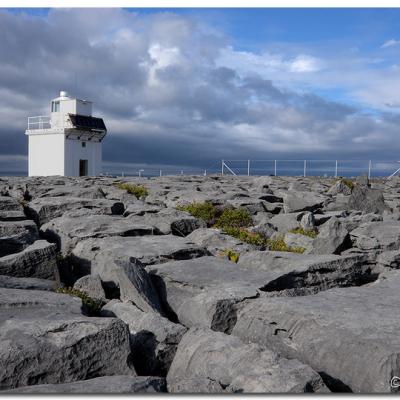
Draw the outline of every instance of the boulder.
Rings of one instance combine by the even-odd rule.
[[[354,229],[350,233],[351,238],[357,247],[365,251],[378,250],[385,251],[396,250],[400,249],[400,221],[384,221],[380,222],[374,222],[361,224],[358,228]]]
[[[342,222],[338,219],[336,217],[332,217],[325,223],[319,228],[319,232],[317,237],[313,240],[311,254],[339,254],[343,251],[353,246],[350,239],[349,233]]]
[[[387,268],[396,269],[400,269],[400,250],[393,250],[391,251],[385,251],[377,255],[376,260],[377,264]]]
[[[281,214],[275,215],[271,218],[270,218],[268,222],[274,227],[275,227],[278,232],[286,233],[287,232],[298,227],[299,227],[302,216],[303,217],[304,213],[289,213],[285,214]]]
[[[114,237],[99,239],[90,239],[79,243],[74,250],[72,256],[72,263],[84,274],[98,274],[101,279],[106,290],[112,291],[118,289],[121,300],[132,301],[143,311],[159,311],[160,307],[157,294],[144,268],[148,265],[165,262],[172,259],[188,259],[209,254],[205,249],[195,245],[188,240],[171,235],[157,236],[124,238]]]
[[[234,318],[234,305],[240,301],[260,295],[257,288],[263,284],[259,273],[246,270],[225,259],[217,257],[201,257],[196,259],[181,261],[175,261],[147,267],[158,292],[165,311],[169,318],[182,323],[187,326],[192,326],[199,323],[210,328],[229,331],[231,318]]]
[[[38,240],[18,253],[10,254],[0,258],[0,274],[16,277],[26,277],[46,279],[55,279],[57,275],[57,252],[56,245],[43,240]]]
[[[399,321],[395,316],[400,303],[398,289],[400,282],[400,275],[397,271],[391,274],[390,279],[383,279],[366,286],[358,287],[332,289],[315,295],[285,298],[260,298],[246,304],[238,311],[237,322],[231,333],[245,340],[269,347],[288,358],[296,358],[307,364],[320,373],[329,388],[336,391],[352,391],[356,393],[386,393],[399,390],[391,387],[390,382],[393,376],[400,376],[400,343],[398,339]]]
[[[292,248],[302,248],[306,250],[306,252],[310,251],[311,250],[313,245],[314,239],[306,235],[301,234],[297,234],[288,232],[284,236],[284,241],[286,245]]]
[[[103,307],[101,311],[101,316],[108,317],[116,317],[128,324],[130,331],[130,340],[132,351],[135,357],[132,361],[136,371],[140,375],[166,376],[175,354],[177,346],[187,329],[181,325],[173,323],[167,319],[155,313],[145,313],[140,310],[130,302],[121,302],[117,300],[112,300]]]
[[[258,271],[258,275],[263,277],[259,282],[261,291],[274,295],[307,295],[335,287],[361,285],[371,282],[377,278],[377,274],[370,265],[368,257],[364,255],[351,255],[347,256],[329,255],[317,255],[270,251],[255,251],[242,254],[237,265],[251,271]]]
[[[385,203],[382,191],[378,189],[371,189],[366,185],[361,185],[357,184],[354,188],[349,198],[347,208],[349,210],[356,210],[361,211],[364,213],[375,213],[380,214],[389,209]]]
[[[148,213],[157,213],[163,209],[163,207],[155,205],[148,204],[144,202],[139,201],[137,202],[128,204],[124,212],[124,217],[126,217],[130,215],[141,216],[142,216]]]
[[[335,217],[339,219],[345,218],[348,216],[348,212],[343,210],[339,211],[325,211],[322,213],[317,213],[313,214],[314,219],[316,227],[317,226],[319,226],[323,224],[329,220],[330,218]]]
[[[130,352],[128,327],[122,321],[114,318],[88,318],[80,314],[82,304],[80,299],[60,294],[44,291],[34,290],[0,289],[0,365],[0,389],[10,389],[22,386],[52,383],[61,383],[87,379],[105,375],[134,374],[127,365]]]
[[[314,230],[316,226],[316,223],[315,218],[313,213],[309,212],[305,212],[301,218],[300,221],[300,227],[304,229],[306,231]]]
[[[0,257],[1,257],[21,251],[31,244],[36,240],[39,239],[39,235],[37,227],[33,221],[25,220],[23,221],[0,221]]]
[[[111,236],[135,236],[152,235],[157,233],[153,226],[134,222],[119,216],[97,215],[90,213],[84,214],[80,212],[65,213],[62,217],[56,218],[41,226],[40,230],[44,237],[50,241],[57,243],[63,255],[69,254],[76,244],[88,238],[99,238]]]
[[[207,223],[190,215],[189,213],[169,208],[165,208],[157,213],[148,213],[141,217],[136,215],[127,216],[127,220],[128,220],[135,224],[143,224],[153,226],[155,230],[165,235],[171,234],[184,237],[188,235],[195,230],[199,228],[205,228]]]
[[[51,394],[51,393],[64,395],[65,394],[120,394],[143,393],[154,393],[167,392],[165,378],[125,375],[115,375],[113,376],[103,376],[91,379],[67,383],[53,384],[36,385],[20,387],[16,389],[6,390],[1,393],[7,394]]]
[[[93,199],[69,197],[62,196],[60,197],[47,197],[35,199],[29,203],[26,209],[27,215],[35,221],[40,226],[50,221],[55,218],[61,217],[65,212],[80,209],[82,208],[94,211],[96,214],[115,215],[122,215],[124,211],[124,204],[121,202],[111,200],[99,199]]]
[[[295,253],[287,253],[256,251],[242,254],[237,265],[226,260],[215,257],[202,257],[197,259],[154,265],[147,268],[157,289],[166,314],[174,321],[179,321],[186,326],[202,325],[211,329],[229,333],[236,319],[236,307],[245,300],[258,297],[262,293],[269,296],[284,295],[304,295],[339,286],[361,285],[375,280],[377,275],[371,268],[366,257],[356,256],[321,256],[311,255],[307,256]]]
[[[182,338],[167,377],[167,382],[180,380],[194,385],[192,390],[186,385],[185,391],[198,392],[196,386],[199,379],[203,390],[205,389],[204,381],[211,380],[217,384],[216,392],[221,392],[221,388],[228,393],[285,393],[324,392],[328,391],[319,375],[309,367],[296,360],[288,360],[265,348],[252,344],[245,344],[238,338],[206,329],[195,328],[189,330]],[[209,389],[214,390],[215,386],[210,385]],[[177,387],[168,385],[170,390]]]
[[[206,248],[210,253],[214,255],[218,255],[222,252],[227,249],[240,253],[250,250],[253,247],[236,239],[231,236],[222,233],[219,229],[211,228],[201,228],[194,231],[186,237],[187,240],[194,243],[199,246]]]
[[[289,191],[283,196],[283,205],[285,213],[292,213],[302,211],[315,211],[321,209],[326,199],[324,196],[311,192]]]
[[[101,301],[105,302],[106,296],[102,284],[101,280],[99,275],[93,274],[95,275],[87,275],[82,277],[75,282],[73,287],[78,290],[87,294],[90,298]]]

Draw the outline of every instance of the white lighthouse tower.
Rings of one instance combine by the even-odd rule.
[[[92,102],[69,97],[67,92],[61,91],[60,96],[51,102],[51,116],[28,117],[28,128],[25,133],[29,138],[29,176],[49,176],[53,175],[72,176],[95,176],[101,174],[102,152],[102,141],[107,132],[103,119],[92,117]]]

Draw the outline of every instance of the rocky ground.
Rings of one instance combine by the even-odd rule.
[[[323,178],[206,176],[148,178],[0,178],[0,366],[0,389],[5,393],[118,393],[152,392],[193,393],[341,392],[376,393],[396,391],[390,380],[400,374],[400,322],[396,311],[400,305],[400,180],[339,180]]]

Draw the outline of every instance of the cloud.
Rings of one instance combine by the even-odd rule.
[[[381,46],[381,48],[385,48],[389,47],[396,46],[400,45],[400,40],[392,39],[385,41]]]
[[[340,69],[332,58],[305,50],[250,52],[237,49],[227,36],[187,16],[165,13],[139,14],[117,9],[54,9],[46,16],[16,15],[0,10],[0,109],[0,156],[15,157],[14,161],[23,165],[27,152],[27,140],[24,134],[27,115],[48,115],[50,100],[63,90],[94,102],[94,114],[104,117],[109,133],[103,145],[104,161],[118,165],[134,164],[181,165],[203,167],[217,163],[222,158],[257,158],[304,155],[361,157],[372,152],[388,155],[395,151],[393,143],[397,141],[399,123],[392,112],[367,114],[358,105],[350,105],[313,93],[313,89],[337,84],[340,80],[350,85],[363,80],[365,86],[352,86],[354,95],[372,102],[379,89],[370,90],[373,81],[371,72],[363,70],[356,77],[357,63],[343,62]],[[387,88],[398,72],[393,70],[391,75],[387,74],[376,80],[382,83],[379,99],[385,98],[388,104],[395,104],[396,87]],[[10,158],[0,158],[0,171],[10,167]]]

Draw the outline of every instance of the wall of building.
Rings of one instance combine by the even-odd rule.
[[[76,114],[88,116],[91,116],[92,112],[92,103],[88,101],[85,101],[77,99],[70,99],[68,100],[60,100],[60,112],[51,112],[51,119],[53,126],[63,128],[65,119],[68,114]]]
[[[29,135],[29,162],[28,164],[29,176],[41,176],[60,175],[64,175],[64,134],[35,134]]]
[[[97,176],[101,173],[102,155],[102,146],[101,142],[86,141],[86,147],[82,147],[82,141],[75,139],[65,139],[65,175],[70,176],[79,176],[79,160],[88,160],[88,176]]]

